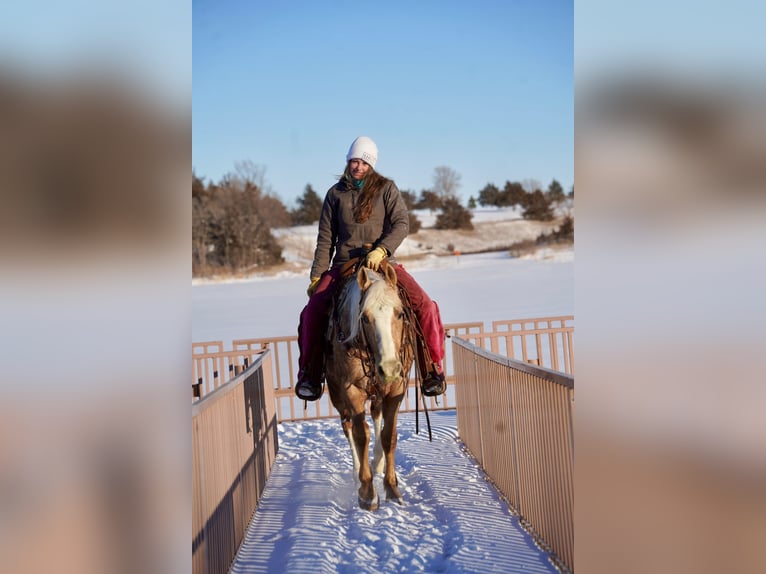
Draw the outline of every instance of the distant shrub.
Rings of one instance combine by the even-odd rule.
[[[461,229],[472,230],[473,228],[471,212],[460,204],[456,198],[449,198],[444,201],[440,214],[437,216],[434,228],[439,230],[452,229]]]
[[[572,243],[574,240],[574,221],[571,216],[567,216],[562,221],[560,226],[549,234],[540,234],[536,240],[537,245],[544,245],[552,243]]]
[[[528,254],[532,253],[536,250],[538,246],[536,242],[530,239],[528,239],[517,242],[510,246],[509,251],[509,255],[514,258],[518,258]]]
[[[532,193],[527,195],[526,204],[522,216],[525,220],[547,221],[551,221],[554,217],[552,208],[549,200],[542,191],[538,189]]]
[[[299,206],[291,212],[293,225],[299,226],[302,225],[310,225],[318,221],[320,217],[323,204],[323,200],[315,191],[309,183],[305,188],[302,196],[298,197],[296,201]]]
[[[193,175],[192,189],[192,276],[205,276],[222,272],[233,273],[283,262],[282,249],[271,231],[272,219],[285,221],[285,211],[275,197],[263,194],[258,186],[251,181],[225,176],[219,184],[207,183]]]
[[[494,184],[487,184],[479,193],[479,197],[478,201],[481,206],[500,206],[500,198],[501,192]]]
[[[409,190],[401,190],[400,194],[405,203],[408,210],[416,209],[417,199],[416,194]]]
[[[443,206],[442,198],[436,193],[430,190],[422,190],[421,193],[420,198],[415,205],[415,209],[427,209],[433,212]]]
[[[421,221],[417,217],[411,210],[408,215],[409,217],[409,233],[417,233],[421,229],[422,225]]]

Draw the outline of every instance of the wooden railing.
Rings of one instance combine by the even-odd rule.
[[[569,375],[498,355],[459,338],[452,338],[456,409],[459,436],[490,478],[534,534],[546,545],[568,570],[574,571],[574,544],[573,511],[574,502],[573,471],[574,458],[573,425],[574,378]]]
[[[225,384],[221,383],[192,405],[192,568],[194,574],[226,574],[233,560],[264,488],[278,449],[277,421],[273,391],[274,387],[271,354],[266,350],[250,356],[249,367]],[[219,360],[220,349],[213,351],[214,361]]]
[[[449,387],[443,397],[429,399],[429,409],[457,409],[458,434],[494,483],[534,534],[554,553],[563,569],[573,570],[573,461],[572,418],[574,357],[572,316],[510,321],[494,321],[490,332],[480,323],[449,324],[444,327],[453,344],[447,346],[444,367]],[[227,352],[219,341],[192,344],[193,538],[193,573],[227,572],[264,487],[277,451],[277,422],[337,416],[325,394],[320,401],[305,404],[293,395],[298,353],[296,336],[235,340]],[[415,387],[411,384],[401,411],[415,411]]]
[[[193,400],[203,397],[246,368],[266,348],[272,352],[272,375],[278,422],[335,417],[336,413],[326,393],[319,401],[306,403],[295,396],[293,390],[298,369],[298,348],[296,335],[233,340],[231,350],[224,351],[223,341],[215,341],[192,344],[192,365],[193,375],[192,388]],[[573,334],[573,316],[543,318],[492,322],[492,330],[486,330],[481,322],[454,323],[445,325],[447,337],[460,337],[496,353],[518,358],[523,361],[563,371],[572,374],[574,369]],[[454,379],[452,349],[448,344],[443,366],[447,382],[447,392],[440,397],[426,399],[429,410],[455,409]],[[400,412],[416,411],[415,385],[411,382]],[[411,379],[415,379],[413,371]]]

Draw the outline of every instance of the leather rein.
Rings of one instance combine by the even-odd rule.
[[[365,328],[363,324],[359,327],[358,344],[351,347],[349,353],[360,361],[363,372],[368,382],[366,390],[369,398],[373,398],[377,394],[381,381],[374,364],[375,350],[368,340]],[[412,350],[414,357],[415,347],[414,335],[416,323],[413,310],[408,298],[402,298],[403,290],[396,286],[401,301],[404,315],[399,351],[399,359],[401,364],[405,366],[408,344]],[[347,280],[356,273],[363,263],[363,258],[358,258],[345,263],[341,271],[341,277]],[[341,342],[346,338],[341,328],[338,300],[336,295],[333,307],[334,311],[333,316],[337,342]],[[383,270],[388,263],[384,260],[381,266]],[[361,312],[356,320],[361,322]],[[365,301],[363,296],[361,301]]]

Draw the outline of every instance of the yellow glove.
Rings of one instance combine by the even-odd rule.
[[[387,252],[385,248],[380,246],[375,249],[367,254],[365,262],[365,266],[374,270],[378,272],[382,260],[388,256]]]
[[[320,277],[312,277],[310,280],[310,284],[307,290],[307,294],[310,298],[312,296],[320,280]]]

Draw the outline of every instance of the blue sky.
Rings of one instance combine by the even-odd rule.
[[[545,188],[554,177],[568,190],[573,185],[573,2],[553,0],[404,1],[392,0],[384,2],[298,1],[217,2],[193,0],[193,164],[196,174],[212,182],[233,171],[237,161],[248,160],[265,168],[266,183],[290,208],[308,183],[322,196],[343,170],[346,152],[353,138],[364,134],[374,139],[379,147],[378,171],[396,181],[400,188],[419,192],[432,186],[434,167],[446,165],[462,176],[461,196],[465,201],[490,182],[502,187],[506,180],[538,179]]]

